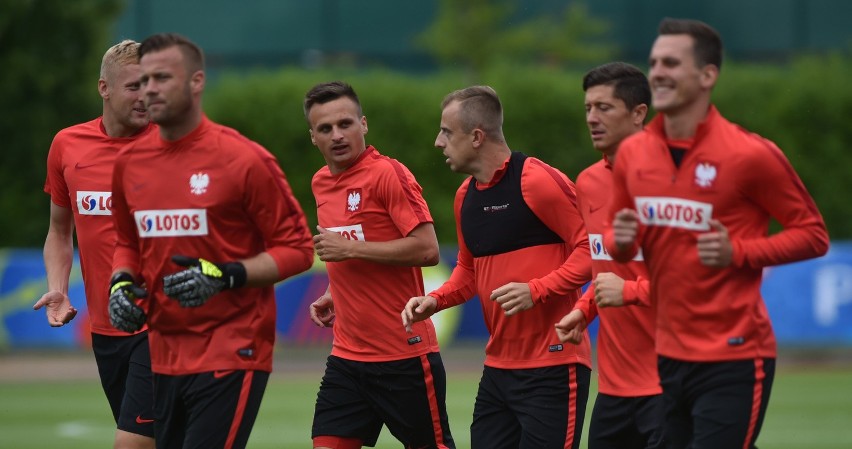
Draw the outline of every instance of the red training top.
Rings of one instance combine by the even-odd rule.
[[[635,247],[623,253],[616,252],[610,226],[605,235],[606,248],[616,260],[629,260],[641,246],[650,275],[652,301],[657,306],[656,345],[658,354],[680,360],[705,362],[776,357],[776,341],[760,290],[762,268],[820,256],[828,250],[828,237],[824,222],[815,204],[787,159],[774,143],[728,122],[712,105],[691,141],[669,141],[665,136],[663,115],[658,115],[643,131],[630,136],[621,143],[615,168],[610,217],[623,208],[635,208],[640,217],[640,233]],[[698,235],[711,231],[710,219],[717,219],[727,228],[733,248],[733,261],[727,268],[707,267],[699,261],[696,244]],[[769,217],[777,218],[784,230],[768,237]],[[679,168],[674,165],[671,148],[686,150]]]
[[[156,374],[179,375],[231,369],[271,371],[276,311],[273,287],[246,287],[219,292],[200,307],[184,308],[163,293],[162,277],[185,269],[171,262],[170,256],[180,254],[220,262],[246,259],[266,251],[276,262],[280,278],[290,277],[309,268],[313,260],[313,246],[304,215],[274,157],[263,148],[232,129],[212,122],[204,117],[201,124],[188,135],[176,141],[166,141],[157,133],[151,133],[123,149],[116,162],[113,180],[113,203],[118,239],[113,268],[130,268],[144,279],[149,296],[140,303],[147,308],[152,369]]]
[[[580,289],[591,277],[591,263],[585,229],[576,206],[575,186],[563,173],[535,158],[517,159],[514,152],[488,185],[479,184],[471,177],[464,181],[456,194],[454,203],[459,247],[458,262],[449,280],[429,295],[437,298],[439,310],[463,303],[475,294],[479,294],[486,326],[490,334],[486,349],[485,366],[504,369],[524,369],[578,363],[591,367],[590,348],[587,337],[580,346],[560,344],[553,324],[571,310],[579,296]],[[522,245],[516,249],[475,257],[465,239],[484,240],[497,246],[513,245],[527,224],[516,229],[509,218],[502,219],[503,214],[524,206],[517,202],[524,203],[545,228],[561,241],[546,244]],[[504,183],[519,183],[520,197],[476,208],[488,217],[485,231],[478,235],[463,234],[466,220],[473,220],[472,211],[463,213],[466,198],[475,192],[485,194],[489,190],[502,187]],[[511,282],[528,282],[535,307],[512,316],[506,316],[500,305],[489,298],[493,290]],[[520,178],[507,179],[520,172]]]
[[[43,190],[50,195],[53,203],[61,207],[71,209],[73,213],[88,311],[92,332],[100,335],[125,336],[129,334],[111,327],[108,311],[108,290],[112,269],[112,261],[116,238],[112,215],[112,194],[111,183],[114,161],[120,149],[127,144],[152,132],[157,126],[150,124],[138,134],[132,137],[114,138],[107,135],[100,116],[99,118],[61,130],[55,137],[51,145],[47,160],[47,176]],[[145,326],[139,332],[145,331]]]
[[[351,360],[373,362],[390,361],[413,357],[440,350],[432,320],[415,323],[411,334],[406,332],[400,321],[400,313],[410,298],[424,295],[421,267],[397,266],[356,259],[326,263],[335,313],[332,355]],[[403,238],[421,224],[433,222],[428,207],[422,196],[422,189],[408,169],[398,161],[382,155],[370,145],[353,165],[337,175],[332,175],[327,165],[320,169],[312,178],[312,188],[317,204],[318,221],[320,225],[349,239],[370,242],[382,242]]]
[[[577,203],[588,233],[591,252],[593,277],[608,271],[625,280],[623,289],[624,307],[611,307],[596,309],[594,299],[594,287],[590,286],[574,308],[584,311],[588,323],[598,314],[600,318],[600,326],[597,339],[597,360],[600,392],[609,395],[623,397],[647,396],[661,393],[654,342],[654,322],[655,312],[651,306],[647,270],[639,255],[631,261],[624,263],[614,262],[604,247],[602,238],[612,184],[612,167],[605,158],[586,169],[576,178]]]

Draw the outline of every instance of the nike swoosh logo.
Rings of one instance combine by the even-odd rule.
[[[603,205],[596,207],[592,207],[590,204],[589,208],[589,212],[592,213],[594,213],[599,210],[603,207]]]
[[[90,167],[97,165],[97,163],[81,164],[79,161],[75,166],[76,169],[82,169]]]
[[[213,376],[215,379],[219,379],[227,376],[233,373],[236,370],[217,370],[213,372]]]
[[[325,201],[321,203],[319,203],[317,204],[317,208],[321,207],[322,206],[328,202],[329,201]]]
[[[140,414],[139,416],[136,417],[135,422],[139,424],[146,424],[154,422],[154,419],[143,419]]]

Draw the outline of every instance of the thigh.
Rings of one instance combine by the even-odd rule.
[[[124,392],[118,424],[119,429],[128,432],[149,437],[154,437],[154,423],[153,402],[154,397],[149,348],[146,331],[133,337],[133,344],[128,347],[129,353],[129,360]]]
[[[504,385],[511,381],[507,376],[507,371],[486,366],[483,370],[474,404],[473,419],[470,429],[472,449],[517,449],[520,442],[521,427],[518,419],[509,407],[504,394]]]
[[[382,421],[367,401],[361,386],[361,379],[364,363],[347,360],[334,356],[328,356],[326,368],[317,397],[312,427],[312,438],[320,436],[332,436],[361,439],[365,445],[372,446],[377,440],[382,427]]]
[[[664,404],[662,394],[631,398],[635,405],[634,426],[639,436],[640,448],[649,449],[660,449],[665,447],[663,411]]]
[[[245,370],[231,370],[227,371],[216,371],[183,376],[181,392],[186,411],[186,432],[183,449],[225,448],[230,449],[240,449],[245,448],[257,415],[269,376],[269,372]]]
[[[685,448],[689,445],[693,435],[693,427],[691,411],[691,405],[684,390],[687,374],[692,364],[660,356],[658,360],[658,368],[662,389],[662,401],[663,431],[666,447],[674,449],[680,449]]]
[[[591,416],[588,439],[588,449],[614,449],[645,448],[641,443],[641,438],[634,421],[637,417],[634,410],[635,403],[632,403],[631,398],[620,397],[599,393],[596,398]]]
[[[115,422],[118,423],[121,412],[121,405],[125,394],[127,374],[129,366],[129,353],[125,348],[124,342],[131,337],[121,337],[102,335],[92,333],[92,346],[102,387],[111,409]]]
[[[455,447],[449,428],[445,402],[446,394],[446,377],[443,363],[439,353],[433,353],[403,360],[366,364],[367,373],[364,377],[370,402],[392,434],[406,447],[429,448],[442,449]]]
[[[705,364],[690,377],[691,389],[696,391],[694,403],[692,410],[694,425],[692,449],[705,449],[725,447],[752,447],[758,435],[765,413],[774,372],[774,359],[768,364],[765,359],[746,360],[712,363]]]
[[[155,441],[157,449],[182,449],[185,438],[186,422],[187,415],[183,399],[181,397],[181,377],[153,373],[154,395],[154,420]]]
[[[509,385],[510,407],[518,417],[522,430],[519,448],[523,449],[568,448],[578,449],[581,439],[589,388],[591,372],[589,368],[579,364],[570,364],[534,369],[510,370],[514,381]]]

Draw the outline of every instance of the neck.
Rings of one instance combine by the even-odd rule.
[[[507,158],[511,155],[511,151],[507,145],[503,144],[487,144],[479,149],[480,155],[479,163],[475,169],[470,174],[481,184],[487,184],[493,179],[494,175],[503,165]]]
[[[130,127],[125,125],[120,122],[111,114],[104,110],[102,121],[107,136],[114,138],[130,137],[138,133],[145,128],[145,126],[139,127]]]
[[[187,113],[181,121],[167,124],[160,124],[160,135],[164,140],[173,141],[179,140],[189,134],[199,126],[202,120],[202,112],[200,108],[193,108]]]
[[[682,110],[669,113],[664,113],[664,124],[666,136],[671,139],[687,139],[693,137],[697,129],[699,123],[703,121],[707,114],[710,106],[709,98],[695,102]]]

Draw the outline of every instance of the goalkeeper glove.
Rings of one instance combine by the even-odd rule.
[[[177,300],[182,307],[197,307],[203,305],[208,299],[222,290],[241,287],[246,284],[247,275],[245,267],[241,262],[232,262],[217,264],[201,258],[194,258],[181,255],[174,255],[171,260],[177,264],[188,268],[182,271],[163,277],[164,287],[164,293],[168,296]]]
[[[133,333],[142,328],[145,323],[147,318],[144,310],[135,303],[137,299],[147,297],[147,291],[135,283],[133,277],[129,274],[125,272],[121,272],[114,275],[110,282],[109,310],[110,322],[115,328],[128,333]]]

